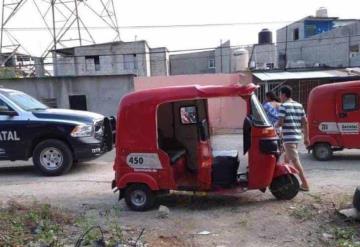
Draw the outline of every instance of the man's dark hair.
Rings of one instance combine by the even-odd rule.
[[[280,102],[279,98],[276,96],[274,92],[270,91],[268,92],[264,95],[272,101]]]
[[[286,94],[284,95],[288,98],[290,98],[292,94],[292,88],[289,86],[284,86],[280,88],[280,93],[282,94]]]

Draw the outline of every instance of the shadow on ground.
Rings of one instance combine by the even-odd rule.
[[[36,169],[33,165],[23,165],[19,166],[19,165],[14,166],[8,165],[10,166],[4,166],[0,167],[0,177],[5,176],[16,176],[37,177],[43,177],[43,175],[39,172]],[[62,175],[63,176],[70,176],[75,175],[86,172],[91,172],[92,169],[96,166],[98,166],[98,164],[94,162],[88,162],[84,163],[74,164],[69,173]],[[106,164],[102,164],[100,165],[104,165]]]

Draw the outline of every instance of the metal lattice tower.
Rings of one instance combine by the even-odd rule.
[[[110,41],[120,41],[120,34],[113,0],[3,0],[2,9],[1,35],[0,40],[0,54],[5,48],[9,48],[15,52],[22,46],[6,27],[11,19],[19,16],[15,16],[17,12],[21,10],[26,2],[34,4],[37,12],[33,14],[39,15],[42,19],[44,26],[51,38],[51,40],[41,55],[42,59],[48,57],[52,49],[63,48],[87,44],[95,44],[96,41],[90,27],[86,25],[87,20],[96,18],[102,22],[101,28],[106,28],[114,31],[114,38]],[[5,39],[7,35],[7,42],[11,44],[6,44]]]
[[[21,8],[27,0],[3,0],[2,9],[2,13],[0,40],[0,55],[5,50],[13,52],[15,52],[19,49],[20,45],[16,38],[6,29],[7,25],[9,22]],[[4,42],[5,34],[8,38],[8,42],[6,43]]]

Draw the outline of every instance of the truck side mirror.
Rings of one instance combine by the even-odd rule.
[[[8,117],[18,116],[18,113],[16,111],[10,110],[5,111],[1,111],[1,108],[0,111],[0,116],[10,116]]]
[[[16,111],[13,110],[6,105],[0,105],[0,117],[1,115],[4,116],[16,116],[18,115]]]

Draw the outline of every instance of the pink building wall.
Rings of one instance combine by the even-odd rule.
[[[209,85],[227,85],[236,83],[247,84],[251,82],[252,78],[250,73],[238,73],[234,74],[211,74],[189,75],[164,76],[144,77],[135,77],[134,83],[135,91],[147,89],[171,86],[192,85],[200,85],[204,86]],[[244,118],[246,114],[246,110],[245,101],[237,97],[229,97],[225,98],[211,99],[208,101],[209,109],[209,117],[210,125],[214,132],[219,133],[233,133],[239,131],[242,127]]]

